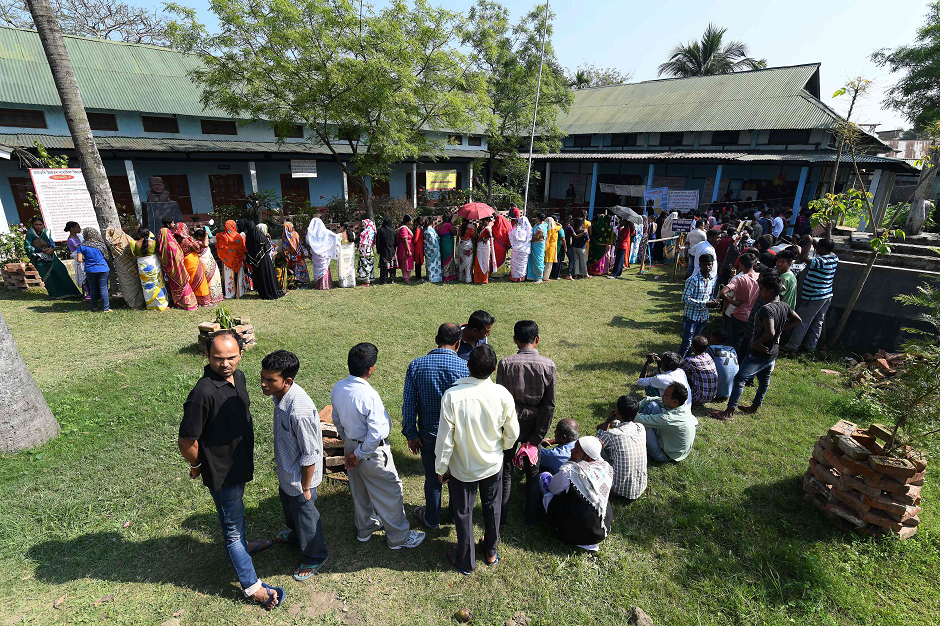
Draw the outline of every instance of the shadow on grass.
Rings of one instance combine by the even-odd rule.
[[[725,580],[743,580],[762,590],[761,597],[771,604],[782,605],[801,600],[809,587],[825,593],[832,580],[830,567],[815,558],[814,544],[852,541],[851,537],[830,523],[802,501],[801,476],[792,476],[770,483],[745,488],[742,500],[728,502],[692,500],[687,497],[673,496],[664,503],[643,497],[627,509],[621,506],[615,507],[613,532],[654,552],[656,544],[672,543],[686,556],[684,566],[676,571],[677,582],[697,588]],[[651,468],[653,475],[659,470]]]

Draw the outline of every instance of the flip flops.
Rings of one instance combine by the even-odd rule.
[[[447,556],[448,560],[452,566],[456,569],[462,574],[466,576],[470,576],[471,572],[464,570],[456,561],[456,549],[448,551]]]
[[[268,600],[259,603],[265,610],[269,611],[277,608],[281,606],[286,595],[286,591],[280,587],[272,587],[266,583],[262,582],[262,588],[266,589],[268,593]],[[272,604],[276,601],[276,604]]]
[[[317,574],[325,565],[329,561],[328,557],[316,565],[301,564],[299,568],[299,572],[293,574],[294,580],[301,582],[305,581]]]
[[[274,545],[273,541],[268,539],[260,540],[259,545],[255,548],[246,552],[250,555],[254,555],[264,551],[268,549]]]

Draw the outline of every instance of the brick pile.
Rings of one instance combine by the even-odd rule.
[[[816,507],[828,518],[848,529],[870,536],[890,536],[901,539],[906,539],[916,534],[921,510],[921,490],[924,483],[927,464],[925,458],[906,447],[898,448],[898,456],[884,456],[884,447],[879,440],[887,444],[892,441],[891,430],[880,424],[873,424],[867,429],[860,429],[853,423],[841,420],[816,442],[807,472],[803,475],[804,501]]]
[[[38,271],[32,263],[8,263],[0,271],[3,279],[3,283],[6,288],[13,289],[43,288],[44,284],[40,276]]]
[[[256,340],[253,327],[250,323],[250,319],[246,317],[237,317],[232,319],[234,323],[233,330],[243,339],[245,349],[249,349],[256,344]],[[221,324],[214,322],[203,322],[198,325],[199,335],[197,341],[201,352],[205,352],[207,347],[209,335],[221,329]]]
[[[894,354],[879,350],[876,354],[865,353],[860,362],[850,358],[849,367],[846,372],[852,385],[869,384],[879,388],[887,386],[898,373],[906,369],[912,359],[907,354],[901,353]]]
[[[319,411],[323,447],[324,469],[324,478],[348,484],[348,476],[345,469],[344,441],[338,438],[338,431],[332,421],[332,406],[328,405]]]

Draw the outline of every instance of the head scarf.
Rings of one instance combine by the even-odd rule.
[[[270,243],[267,237],[259,227],[251,219],[244,222],[246,240],[245,238],[246,255],[250,263],[256,266],[262,261],[264,256],[268,255],[270,250]]]
[[[235,221],[231,220],[227,220],[224,225],[224,230],[216,235],[216,245],[218,254],[223,263],[235,273],[239,271],[243,264],[246,252],[245,239],[240,235]]]
[[[102,238],[98,230],[91,227],[87,227],[82,231],[83,241],[82,245],[93,248],[98,249],[107,260],[110,252],[105,241]]]
[[[120,228],[108,227],[106,231],[107,240],[116,256],[122,255],[129,246],[133,244],[133,240]]]
[[[368,254],[372,252],[376,233],[376,228],[374,222],[368,219],[362,220],[362,230],[359,239],[359,247],[358,247],[360,254]]]
[[[523,216],[517,220],[516,225],[510,233],[510,240],[513,250],[526,254],[530,252],[531,247],[532,227],[527,217]]]
[[[613,467],[601,458],[602,445],[597,437],[589,436],[578,439],[578,443],[585,454],[586,459],[576,462],[570,461],[561,467],[577,490],[595,509],[602,518],[605,516],[613,479]]]
[[[664,239],[672,237],[674,234],[672,227],[673,221],[678,218],[678,212],[671,212],[665,220],[662,225],[660,234],[660,238]]]
[[[340,239],[339,235],[328,230],[323,222],[321,218],[313,218],[309,224],[307,229],[306,238],[307,246],[312,253],[318,257],[334,258],[338,258],[338,251],[337,249]]]
[[[201,245],[190,235],[189,230],[185,223],[181,222],[177,222],[174,233],[184,255],[192,253],[198,255],[201,250]]]
[[[296,255],[300,247],[300,237],[294,228],[293,223],[285,220],[282,238],[282,248],[287,255],[292,258]]]
[[[555,220],[551,217],[547,217],[546,221],[548,229],[548,232],[551,233],[555,231],[557,227],[556,224]]]

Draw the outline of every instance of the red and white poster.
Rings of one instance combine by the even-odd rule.
[[[55,242],[65,241],[69,235],[63,228],[68,221],[74,221],[84,228],[88,227],[99,228],[97,217],[80,168],[50,169],[37,169],[29,169],[35,191],[46,226],[52,233]]]

